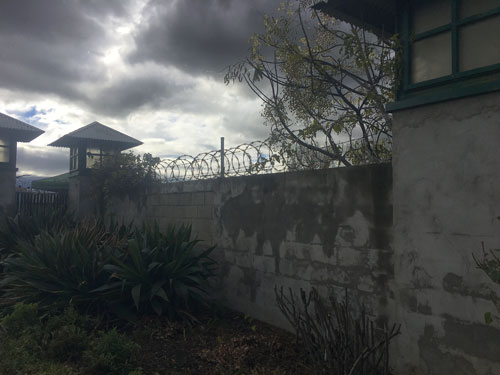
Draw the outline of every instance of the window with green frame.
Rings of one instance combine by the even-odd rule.
[[[428,103],[500,89],[500,0],[422,0],[409,2],[402,15],[401,32],[403,39],[404,55],[403,59],[404,65],[402,80],[397,98],[399,102],[407,100],[407,106],[411,106]],[[399,103],[393,103],[392,107],[397,109]]]

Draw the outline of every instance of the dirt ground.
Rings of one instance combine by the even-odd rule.
[[[293,334],[234,312],[228,311],[221,316],[201,319],[198,323],[172,323],[165,319],[154,317],[144,318],[132,334],[134,341],[142,347],[138,363],[145,375],[184,374],[214,375],[245,374],[254,375],[311,374],[305,354],[297,344]]]

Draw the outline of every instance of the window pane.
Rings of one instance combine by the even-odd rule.
[[[91,168],[95,166],[98,166],[100,161],[100,156],[98,155],[93,156],[91,155],[87,155],[86,162],[86,166],[87,168]]]
[[[460,70],[464,71],[500,63],[500,16],[496,16],[491,18],[468,25],[461,28],[459,34],[459,56]]]
[[[0,147],[0,163],[8,163],[10,160],[10,148],[8,147]]]
[[[71,156],[70,163],[70,170],[74,170],[78,169],[78,157],[74,156],[72,158]]]
[[[100,148],[96,147],[88,147],[87,149],[87,153],[89,153],[99,155],[101,154],[101,152]]]
[[[9,142],[8,140],[4,138],[0,138],[0,146],[9,146]]]
[[[460,11],[459,13],[461,18],[464,18],[488,11],[497,7],[500,7],[500,0],[462,0],[460,3]]]
[[[413,11],[413,16],[412,20],[413,26],[413,32],[417,34],[451,23],[451,0],[428,0],[426,1],[421,1],[414,6]]]
[[[412,51],[412,82],[416,83],[448,75],[452,73],[451,44],[451,32],[446,32],[435,36],[420,40],[414,43]]]

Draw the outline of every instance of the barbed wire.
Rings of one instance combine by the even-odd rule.
[[[313,169],[323,169],[341,166],[340,162],[324,154],[296,144],[292,147],[282,148],[275,146],[268,141],[255,141],[247,144],[242,144],[232,148],[222,150],[215,150],[202,153],[195,156],[182,155],[174,159],[163,159],[157,167],[156,171],[162,182],[171,182],[197,180],[225,177],[274,173]],[[362,150],[366,148],[366,139],[359,138],[337,144],[343,155],[355,164],[366,164],[374,161],[371,156]]]

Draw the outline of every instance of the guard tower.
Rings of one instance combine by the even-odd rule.
[[[111,158],[123,151],[141,145],[140,141],[113,129],[98,122],[94,122],[67,134],[50,144],[50,146],[70,148],[69,163],[69,168],[70,172],[68,197],[69,199],[68,205],[70,210],[74,212],[80,218],[93,215],[99,213],[99,207],[96,206],[97,202],[95,198],[96,194],[96,189],[91,180],[92,169],[100,166],[106,158]]]
[[[15,206],[16,200],[15,196],[16,174],[17,142],[29,142],[45,132],[41,130],[4,114],[0,113],[0,212],[5,212],[11,215],[15,213]]]

